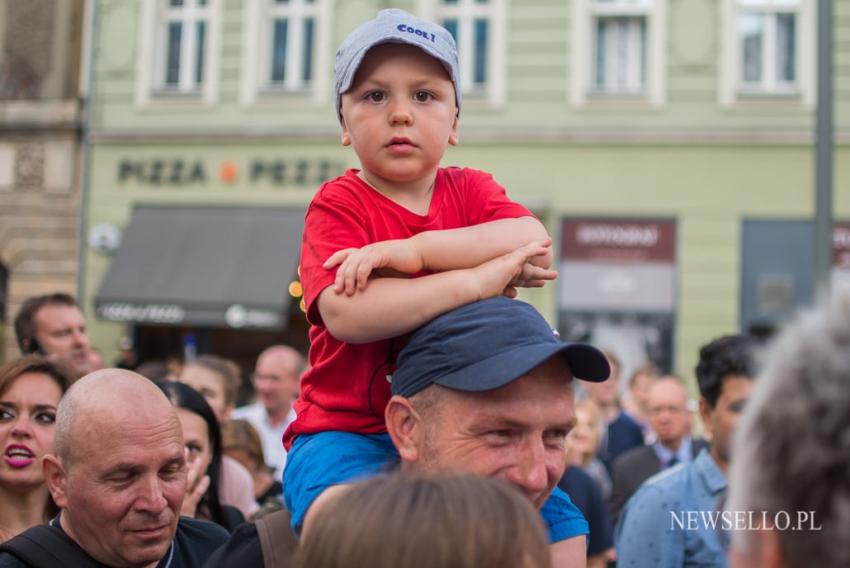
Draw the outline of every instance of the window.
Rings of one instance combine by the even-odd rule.
[[[201,91],[205,78],[205,59],[209,14],[208,0],[163,0],[159,16],[158,31],[157,86],[164,92],[195,93]]]
[[[427,2],[420,0],[420,12],[424,18],[437,22],[448,30],[455,39],[458,48],[460,84],[463,94],[470,100],[481,99],[498,104],[503,103],[504,91],[504,66],[505,56],[504,22],[506,9],[503,0],[434,0]]]
[[[576,44],[572,47],[573,68],[572,81],[572,101],[580,105],[594,99],[644,100],[654,104],[662,104],[664,100],[664,72],[665,60],[663,43],[665,10],[665,0],[575,0],[573,35]]]
[[[724,102],[729,103],[755,96],[784,96],[809,102],[812,97],[814,81],[811,69],[814,65],[813,27],[811,7],[814,3],[801,0],[727,0],[725,45],[726,53]]]
[[[741,0],[737,19],[738,37],[739,83],[742,91],[779,92],[795,92],[797,88],[797,29],[799,0]]]
[[[327,87],[326,74],[321,71],[332,67],[333,63],[328,59],[326,47],[330,43],[329,33],[331,0],[245,0],[245,19],[243,61],[242,102],[251,105],[259,95],[296,94],[307,95],[316,100],[328,96],[323,92]]]
[[[628,94],[641,95],[645,92],[646,82],[646,39],[647,31],[646,16],[601,16],[595,18],[594,34],[595,56],[592,90],[597,93],[608,94]]]
[[[315,71],[315,55],[316,47],[315,34],[318,9],[316,0],[268,0],[264,47],[263,83],[266,87],[292,91],[307,90],[311,87]]]
[[[195,101],[200,98],[210,105],[214,102],[218,79],[217,56],[219,38],[218,21],[219,0],[142,0],[137,57],[137,77],[136,104],[147,104],[154,100],[173,101],[175,94]]]

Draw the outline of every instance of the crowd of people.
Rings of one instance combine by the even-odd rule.
[[[0,551],[0,566],[84,565],[128,566],[157,565],[168,555],[170,566],[263,566],[265,556],[274,555],[290,566],[361,566],[367,557],[375,566],[553,566],[552,534],[572,525],[588,539],[565,553],[586,566],[646,566],[725,565],[730,554],[738,566],[803,566],[817,556],[820,565],[844,566],[850,558],[844,525],[850,475],[847,450],[850,361],[850,298],[839,299],[789,327],[772,348],[748,335],[723,336],[702,347],[696,369],[703,438],[692,437],[693,419],[686,389],[675,376],[650,376],[644,400],[648,425],[643,440],[625,449],[606,467],[602,439],[617,447],[623,421],[639,422],[623,410],[603,412],[597,383],[571,381],[572,368],[601,362],[558,340],[531,305],[498,298],[464,306],[437,318],[412,335],[400,357],[386,414],[389,445],[384,471],[327,498],[298,541],[291,532],[275,462],[266,461],[262,425],[276,437],[272,413],[289,421],[304,360],[291,347],[273,346],[259,356],[253,379],[277,384],[289,408],[280,408],[268,384],[263,398],[244,413],[260,416],[261,429],[233,413],[234,367],[225,359],[207,354],[185,364],[176,381],[155,381],[128,370],[108,369],[91,372],[73,365],[87,358],[59,349],[24,355],[0,367],[0,442],[4,451],[0,472],[0,538],[7,541],[24,532],[37,549]],[[698,523],[688,528],[681,515],[759,511],[755,526]],[[561,488],[582,514],[546,517],[554,488]],[[787,530],[776,515],[806,515],[799,530]],[[44,334],[60,326],[30,326],[35,340],[54,349]],[[617,363],[609,352],[603,365],[615,388]],[[85,322],[79,324],[74,350],[86,351]],[[747,405],[751,407],[738,436],[734,433]],[[258,525],[275,527],[264,542]],[[615,502],[623,482],[630,496]],[[63,296],[58,300],[66,309],[79,310]],[[273,451],[284,453],[279,437]]]
[[[0,366],[0,568],[29,566],[358,568],[365,566],[540,568],[619,566],[751,566],[850,566],[850,411],[850,297],[840,297],[787,329],[771,348],[747,335],[726,335],[705,343],[695,370],[700,400],[692,401],[685,381],[646,364],[623,380],[615,352],[563,341],[534,307],[515,298],[519,287],[539,287],[553,279],[551,242],[543,225],[483,171],[438,167],[447,146],[456,144],[461,97],[456,46],[447,30],[399,10],[386,10],[350,34],[336,54],[336,104],[344,145],[352,145],[362,167],[321,186],[307,212],[300,271],[311,337],[309,357],[286,345],[272,345],[258,353],[250,381],[255,399],[237,408],[244,372],[220,354],[200,354],[175,367],[131,357],[108,369],[87,338],[85,317],[73,297],[59,293],[27,299],[14,320],[21,357]]]

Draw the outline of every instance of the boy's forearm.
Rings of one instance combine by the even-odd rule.
[[[364,290],[352,296],[334,293],[332,286],[327,287],[318,298],[319,310],[325,325],[333,336],[348,343],[366,343],[395,337],[411,332],[440,314],[479,299],[480,292],[474,279],[464,270],[453,270],[413,279],[383,278],[372,279]]]
[[[549,237],[545,228],[535,217],[524,217],[498,220],[463,228],[423,232],[411,238],[421,255],[425,269],[432,271],[442,271],[474,267],[493,258],[512,251],[532,241],[547,240]],[[531,259],[532,264],[548,269],[552,263],[551,248],[545,255]]]

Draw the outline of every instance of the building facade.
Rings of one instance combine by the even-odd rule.
[[[339,127],[333,111],[333,61],[335,49],[349,31],[385,7],[399,7],[443,23],[455,36],[459,46],[464,103],[460,120],[460,145],[448,152],[443,162],[491,171],[512,197],[533,209],[554,236],[561,277],[557,284],[524,293],[567,337],[590,339],[620,355],[627,369],[649,356],[666,368],[690,376],[699,346],[720,333],[777,326],[811,295],[811,223],[814,213],[815,3],[810,0],[420,0],[381,2],[370,0],[98,0],[90,132],[92,151],[82,291],[94,342],[110,353],[118,336],[131,330],[144,342],[146,326],[170,337],[171,345],[217,351],[246,361],[259,344],[282,339],[306,346],[297,293],[297,237],[276,235],[275,248],[288,251],[276,284],[279,299],[240,297],[234,291],[254,287],[252,270],[239,269],[241,256],[266,256],[248,230],[222,223],[219,233],[233,232],[245,248],[231,249],[211,235],[216,248],[198,255],[184,247],[193,231],[169,233],[177,253],[142,238],[176,209],[277,210],[282,223],[294,226],[320,182],[358,164],[353,153],[339,144]],[[850,219],[850,0],[835,0],[836,128],[834,207],[837,219]],[[205,286],[176,282],[184,272],[204,275]]]
[[[28,297],[58,291],[74,294],[77,288],[82,190],[81,149],[82,108],[79,101],[84,14],[84,0],[1,0],[0,5],[0,180],[0,325],[0,361],[19,355],[11,322],[22,301]]]

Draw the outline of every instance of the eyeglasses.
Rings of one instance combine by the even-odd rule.
[[[676,414],[688,411],[686,407],[678,406],[660,406],[658,407],[654,407],[649,409],[649,413],[652,415],[659,415],[665,413]]]

